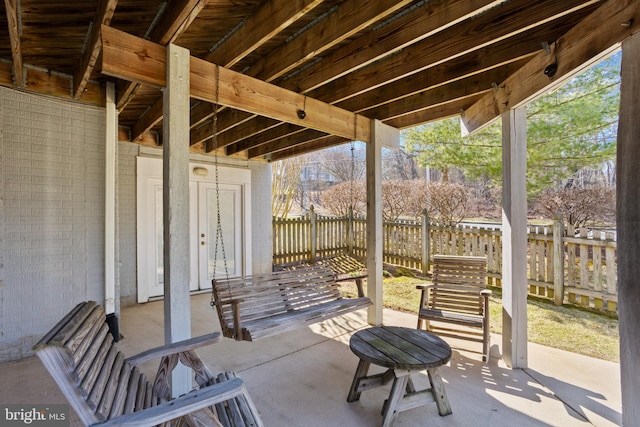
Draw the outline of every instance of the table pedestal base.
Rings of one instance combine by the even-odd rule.
[[[400,412],[430,403],[435,401],[440,415],[444,416],[452,413],[442,379],[437,368],[427,369],[429,379],[431,387],[424,390],[416,391],[410,376],[414,371],[395,369],[389,369],[381,374],[367,376],[370,363],[360,359],[347,400],[351,402],[359,400],[361,392],[367,390],[386,385],[393,379],[393,383],[389,397],[384,403],[382,410],[383,420],[383,427],[391,426]]]

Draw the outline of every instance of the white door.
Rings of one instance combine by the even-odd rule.
[[[214,183],[198,182],[198,198],[199,250],[199,289],[206,289],[211,288],[211,281],[215,275],[219,277],[242,275],[243,268],[242,255],[242,185],[220,184],[218,190]],[[218,218],[220,222],[221,233],[218,232]]]
[[[210,182],[213,172],[205,178],[195,176],[189,183],[190,227],[190,272],[189,287],[192,292],[210,289],[214,271],[217,277],[223,277],[227,274],[231,277],[250,273],[250,249],[249,245],[250,225],[248,214],[250,210],[249,194],[250,188],[248,171],[237,171],[226,168],[220,168],[229,172],[224,175],[239,183],[220,183],[217,191],[215,182]],[[164,293],[163,228],[163,205],[162,178],[158,176],[158,167],[162,165],[155,159],[138,158],[138,213],[138,302],[145,302],[154,297],[161,297]],[[219,213],[222,235],[216,240],[218,225],[218,197],[220,201]]]

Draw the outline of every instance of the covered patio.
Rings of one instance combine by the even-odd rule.
[[[500,359],[500,336],[494,336],[490,362],[482,363],[477,344],[447,338],[454,350],[451,362],[441,370],[453,414],[441,418],[434,403],[400,413],[396,426],[468,426],[472,425],[513,426],[616,426],[621,424],[621,407],[618,364],[529,343],[529,368],[522,370],[510,370]],[[354,332],[368,326],[364,310],[282,335],[272,340],[249,343],[227,339],[197,351],[214,371],[233,369],[245,382],[266,426],[372,426],[381,424],[380,410],[389,393],[390,383],[385,387],[363,392],[359,402],[347,403],[346,398],[357,363],[348,346],[349,338]],[[0,365],[0,403],[66,403],[65,399],[36,358]],[[122,309],[122,333],[125,337],[120,346],[128,356],[163,343],[162,301]],[[191,298],[193,334],[198,335],[218,330],[217,317],[208,304],[210,295],[198,295]],[[385,324],[415,327],[416,314],[384,310]],[[427,382],[426,373],[415,376],[418,387]],[[155,366],[149,363],[150,374],[155,372]],[[74,414],[74,425],[81,425]]]
[[[237,1],[231,0],[86,0],[61,3],[44,0],[5,0],[0,3],[0,226],[0,361],[8,376],[25,367],[34,372],[33,360],[13,362],[31,355],[31,346],[76,303],[92,298],[122,319],[123,348],[173,342],[211,330],[211,313],[203,315],[191,294],[209,289],[218,261],[214,207],[222,184],[227,210],[220,216],[233,240],[233,276],[260,273],[272,270],[270,162],[358,140],[366,144],[367,192],[367,295],[374,304],[343,331],[339,321],[285,335],[263,343],[223,343],[206,357],[222,369],[236,369],[251,388],[267,424],[292,424],[287,417],[304,407],[321,426],[362,415],[366,426],[377,420],[382,395],[371,392],[359,403],[346,405],[340,392],[350,380],[356,362],[345,345],[348,334],[367,325],[393,324],[382,305],[382,241],[381,188],[383,147],[398,149],[400,129],[459,115],[464,132],[473,132],[501,118],[503,129],[503,336],[493,340],[500,347],[489,365],[483,366],[461,351],[446,370],[452,394],[466,397],[454,404],[454,416],[436,422],[470,424],[480,417],[500,423],[508,419],[503,412],[548,425],[581,423],[580,413],[601,413],[604,421],[639,426],[637,402],[640,391],[640,294],[639,177],[637,173],[640,99],[640,0],[372,0]],[[618,49],[623,49],[621,102],[618,147],[618,273],[622,375],[604,374],[598,361],[588,360],[592,367],[572,373],[576,358],[555,369],[545,358],[551,351],[528,345],[526,314],[526,103]],[[32,386],[3,380],[1,400],[30,399],[45,390],[40,373]],[[615,405],[616,399],[589,381],[611,379],[615,391],[622,385],[623,412]],[[173,378],[177,391],[190,387],[185,375]],[[279,397],[292,387],[288,400]],[[163,296],[164,304],[150,301]]]

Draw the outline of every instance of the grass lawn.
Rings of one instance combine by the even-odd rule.
[[[610,361],[619,362],[619,347],[618,320],[609,316],[567,305],[558,308],[549,301],[529,296],[527,309],[528,323],[528,341],[585,355]],[[416,290],[415,285],[421,283],[426,283],[425,279],[414,277],[401,276],[384,279],[383,302],[385,307],[401,311],[416,313],[419,303],[420,291]],[[490,299],[491,332],[500,334],[502,330],[501,303],[501,289],[493,288],[493,295]],[[345,296],[356,296],[355,285],[342,283]]]

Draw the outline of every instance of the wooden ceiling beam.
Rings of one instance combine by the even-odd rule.
[[[160,20],[152,32],[150,38],[151,41],[163,45],[173,42],[186,30],[204,7],[205,7],[209,0],[175,0],[168,3],[168,8],[163,14]],[[118,95],[116,106],[119,111],[122,111],[135,95],[140,86],[130,81]]]
[[[275,51],[271,54],[257,61],[248,71],[248,75],[270,82],[292,70],[303,63],[329,49],[363,29],[377,22],[410,3],[410,0],[347,0],[339,5],[336,11]]]
[[[257,13],[251,16],[240,30],[231,35],[227,40],[206,56],[204,60],[229,68],[257,49],[272,37],[280,32],[322,3],[322,0],[305,0],[293,2],[289,0],[270,0],[259,9]],[[212,117],[215,109],[211,103],[209,107],[202,105],[198,110],[191,113],[197,115],[192,120],[192,130],[190,140],[192,146],[206,141],[212,138],[210,132],[212,126],[206,127],[200,126]],[[158,110],[154,117],[149,117],[135,128],[141,129],[145,124],[158,123],[162,120],[162,110]],[[245,113],[246,118],[254,117]],[[244,121],[241,116],[238,120]],[[204,144],[205,149],[208,144]]]
[[[609,0],[557,40],[551,47],[550,53],[542,51],[519,70],[498,85],[499,90],[486,95],[463,112],[462,117],[463,128],[469,133],[474,132],[490,124],[508,110],[523,105],[553,87],[561,84],[590,64],[595,64],[625,39],[640,29],[640,2],[628,0]],[[547,72],[549,65],[556,69],[554,73]]]
[[[324,0],[302,0],[298,1],[284,0],[269,0],[253,15],[247,21],[238,31],[231,35],[219,46],[202,59],[232,69],[235,64],[253,52],[274,36],[282,31],[322,3]]]
[[[366,92],[335,104],[351,111],[360,112],[367,108],[371,108],[397,100],[423,91],[477,74],[516,61],[526,58],[530,58],[542,49],[541,40],[552,41],[566,32],[573,24],[561,27],[551,23],[501,41],[495,44],[464,54],[453,59],[391,83],[380,87],[376,90]],[[326,99],[320,99],[326,102],[332,102]]]
[[[28,92],[37,94],[48,95],[67,100],[72,100],[72,80],[71,76],[57,73],[51,73],[46,71],[25,66],[23,69],[25,85],[23,89]],[[104,107],[105,103],[105,96],[104,91],[100,84],[95,82],[89,82],[86,88],[85,95],[80,102],[86,104]],[[14,88],[15,84],[13,80],[13,64],[6,62],[0,62],[0,85],[7,87]]]
[[[258,146],[253,147],[248,150],[248,159],[251,159],[259,157],[279,151],[327,137],[327,133],[306,129],[308,130],[288,135],[274,142],[272,142]]]
[[[306,128],[286,123],[280,123],[279,125],[256,135],[247,137],[238,142],[232,144],[226,147],[226,154],[229,155],[235,154],[248,149],[280,139],[287,136],[304,130]]]
[[[529,60],[525,58],[493,69],[442,85],[414,94],[391,103],[387,103],[361,112],[366,116],[387,120],[451,101],[474,96],[478,93],[484,93],[522,67]]]
[[[299,75],[283,83],[283,87],[300,92],[305,93],[353,71],[385,57],[392,53],[431,36],[436,33],[483,12],[504,2],[504,0],[433,0],[388,24],[366,34],[337,49]]]
[[[491,10],[474,18],[449,28],[404,49],[397,54],[335,80],[315,90],[308,92],[308,95],[318,99],[333,97],[335,102],[372,90],[470,52],[494,44],[571,13],[598,2],[594,0],[586,2],[582,0],[539,0],[535,2],[528,0],[512,0],[503,6]],[[337,100],[335,94],[343,93],[346,87],[350,88],[349,95]]]
[[[20,29],[18,23],[18,0],[4,0],[10,43],[12,58],[13,83],[16,87],[23,88],[25,84],[20,36]]]
[[[435,29],[445,25],[446,31],[432,31],[430,37],[423,38],[419,43],[409,46],[400,55],[394,55],[372,66],[361,69],[309,92],[310,96],[355,112],[361,111],[415,94],[415,87],[425,88],[424,81],[429,81],[432,87],[492,68],[499,64],[531,54],[542,49],[541,42],[552,36],[551,41],[561,35],[577,22],[578,16],[562,27],[557,27],[554,19],[574,11],[586,3],[574,0],[569,3],[545,0],[532,6],[530,1],[519,0],[510,3],[508,8],[500,7],[453,26],[446,26],[446,14],[440,18],[442,22],[429,23]],[[390,36],[386,43],[399,45],[406,41],[404,33],[400,31],[398,36]],[[525,22],[513,23],[511,17],[515,12],[527,11]],[[460,4],[453,15],[461,18],[472,12]],[[241,142],[229,148],[229,152],[250,148]],[[457,33],[466,35],[462,41],[453,42]],[[384,120],[389,118],[375,113],[366,115]],[[433,99],[422,95],[415,95],[414,99]],[[481,38],[480,48],[476,48],[477,38]],[[239,140],[249,135],[236,135]],[[367,90],[371,84],[376,90]],[[494,5],[484,2],[485,6]],[[299,85],[298,90],[305,91]],[[381,109],[394,108],[388,106]],[[410,104],[405,102],[405,108]],[[587,4],[592,5],[595,0]],[[259,136],[252,140],[259,140]]]
[[[484,92],[469,98],[459,99],[455,101],[438,105],[416,112],[403,116],[383,121],[384,123],[399,129],[404,129],[439,120],[460,115],[462,111],[472,105],[484,95]]]
[[[118,0],[100,0],[97,7],[96,14],[88,39],[85,51],[74,74],[73,86],[73,99],[79,99],[82,95],[93,70],[98,60],[101,48],[100,31],[102,25],[109,25],[115,11]]]
[[[339,136],[369,142],[371,137],[371,120],[348,111],[216,65],[191,56],[190,65],[190,93],[193,98],[222,105]],[[162,88],[166,83],[166,47],[151,42],[108,27],[102,26],[102,72],[106,75]],[[302,110],[306,113],[303,117],[298,113]]]
[[[543,48],[539,40],[549,39],[554,40],[568,30],[574,24],[570,23],[565,26],[559,27],[552,22],[486,47],[455,58],[445,63],[429,68],[405,78],[380,87],[374,91],[370,91],[348,99],[336,105],[351,111],[361,113],[367,110],[453,82],[511,62],[530,57]],[[227,147],[227,153],[236,153],[250,148],[255,144],[264,144],[262,135],[252,136],[235,131],[234,138],[242,140]],[[367,113],[363,113],[368,117],[386,120],[390,117]],[[335,95],[331,94],[331,98],[319,99],[325,102],[333,103]],[[348,95],[350,88],[343,88],[343,94]]]
[[[307,61],[311,58],[320,54],[361,30],[385,18],[411,2],[406,0],[349,0],[339,5],[334,13],[299,36],[267,56],[261,59],[248,70],[247,74],[267,82],[271,82]],[[222,115],[231,114],[225,111]]]
[[[316,151],[350,142],[351,140],[333,136],[328,136],[323,138],[291,147],[285,150],[279,151],[267,156],[269,161],[275,161],[297,156],[311,152]]]
[[[160,96],[154,103],[131,128],[131,141],[135,142],[144,136],[144,134],[150,130],[154,126],[159,123],[162,117],[162,113],[164,104],[163,100],[163,96]]]
[[[245,122],[233,128],[232,130],[219,134],[217,138],[217,146],[220,148],[226,147],[239,141],[239,139],[235,136],[239,134],[252,136],[268,130],[280,124],[280,121],[265,117],[257,116],[253,119]]]

